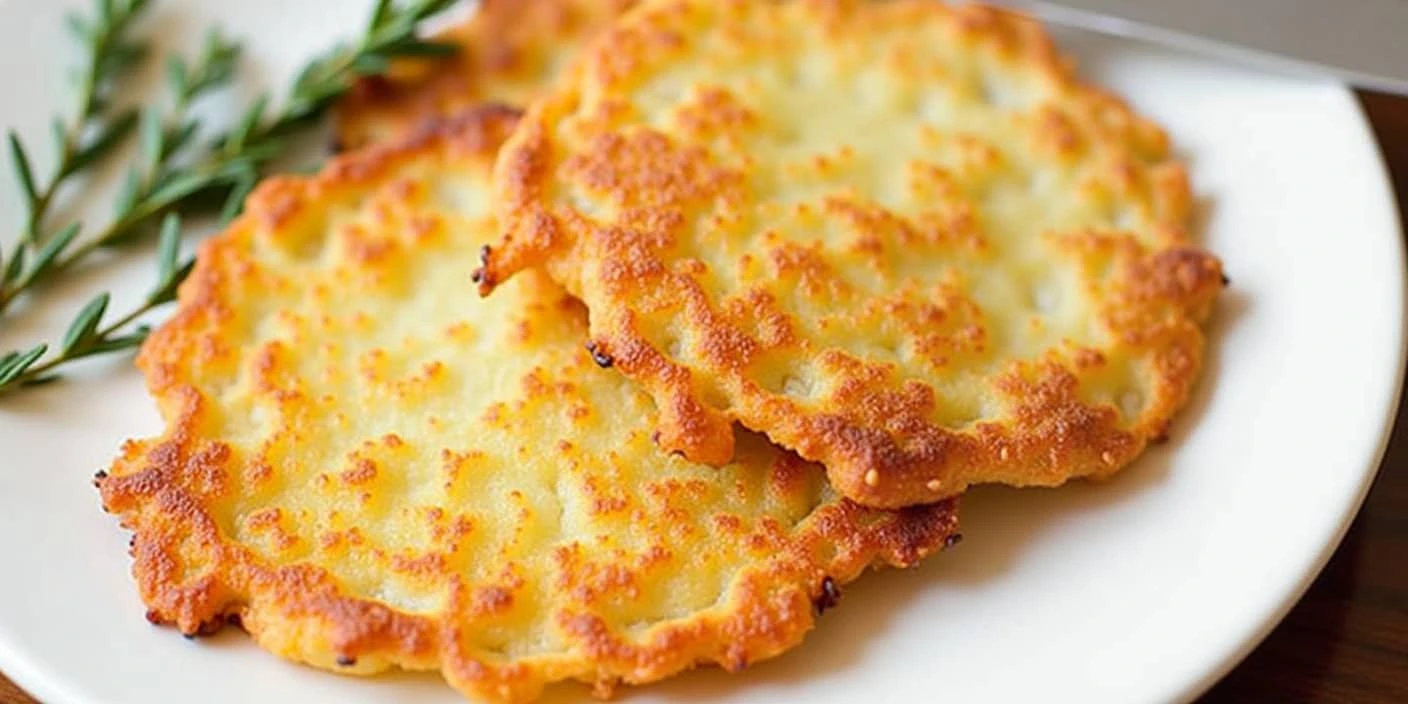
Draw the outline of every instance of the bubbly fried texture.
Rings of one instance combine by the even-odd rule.
[[[235,617],[269,651],[322,668],[364,675],[394,667],[437,671],[466,694],[504,701],[532,700],[551,681],[581,679],[606,695],[617,681],[643,684],[706,662],[735,670],[795,646],[814,623],[814,606],[871,565],[908,565],[945,546],[956,526],[950,503],[895,512],[867,509],[837,497],[821,469],[752,435],[741,438],[735,462],[720,470],[666,455],[650,439],[655,411],[650,398],[617,372],[598,368],[586,348],[586,311],[543,275],[524,275],[491,300],[480,300],[467,273],[495,228],[487,204],[491,157],[516,115],[492,109],[478,111],[412,141],[336,160],[316,179],[275,178],[258,189],[241,220],[203,247],[174,319],[155,333],[138,358],[168,427],[160,438],[129,442],[99,486],[105,507],[133,531],[134,574],[151,619],[195,635]]]
[[[456,46],[460,53],[448,60],[401,60],[387,75],[362,79],[337,107],[335,121],[338,145],[346,149],[406,136],[427,121],[451,115],[486,102],[525,107],[561,73],[583,45],[613,19],[633,4],[635,0],[483,0],[468,19],[436,34],[433,39]]]
[[[1190,184],[1164,133],[1109,95],[1080,82],[1037,23],[977,5],[956,8],[932,0],[654,1],[628,14],[584,54],[569,77],[531,109],[497,161],[494,189],[504,234],[476,273],[486,294],[517,271],[540,264],[588,306],[595,349],[651,392],[661,410],[660,443],[701,462],[720,464],[734,456],[733,420],[827,467],[831,481],[844,495],[867,505],[896,508],[952,496],[979,482],[1050,486],[1081,476],[1105,477],[1132,461],[1151,439],[1163,438],[1201,368],[1204,340],[1200,327],[1224,282],[1219,261],[1189,241]]]

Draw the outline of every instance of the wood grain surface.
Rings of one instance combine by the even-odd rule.
[[[1335,704],[1398,704],[1408,701],[1408,417],[1401,409],[1392,439],[1375,484],[1364,507],[1333,559],[1298,605],[1258,649],[1203,699],[1213,704],[1260,702]],[[1408,212],[1408,99],[1374,94],[1360,94],[1395,178],[1401,212]],[[0,704],[30,704],[34,701],[0,675]]]
[[[25,695],[25,693],[2,676],[0,676],[0,703],[7,704],[28,704],[34,700]]]

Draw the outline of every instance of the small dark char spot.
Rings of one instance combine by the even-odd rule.
[[[1170,439],[1171,420],[1165,420],[1160,427],[1157,428],[1150,438],[1150,443],[1155,444],[1160,444],[1165,443]]]
[[[226,615],[225,620],[228,625],[243,630],[244,626],[243,625],[241,616],[237,613],[231,613]]]
[[[945,539],[944,544],[945,549],[953,548],[961,543],[963,539],[963,535],[960,533],[955,533],[950,535]]]
[[[1224,272],[1221,276],[1221,280],[1222,286],[1226,287],[1231,284],[1231,280]]]
[[[588,342],[585,347],[591,354],[593,361],[599,366],[603,368],[611,368],[614,364],[614,358],[610,355],[600,350],[596,342]]]
[[[479,259],[480,261],[480,267],[474,270],[471,277],[473,283],[482,285],[490,283],[487,278],[487,268],[489,264],[489,259],[491,255],[492,249],[488,244],[481,247]]]
[[[840,590],[831,576],[825,576],[821,583],[821,593],[814,599],[814,604],[818,615],[838,605],[841,595]]]
[[[336,660],[337,665],[344,667],[356,666],[357,661],[355,657],[344,655],[339,655]]]
[[[159,625],[163,622],[157,611],[153,610],[147,610],[144,615],[146,620],[151,624],[155,625]]]
[[[183,632],[182,637],[189,641],[193,641],[197,639],[198,635],[197,633],[187,633]]]
[[[95,487],[101,487],[102,482],[110,475],[104,470],[99,470],[93,475],[92,485]]]

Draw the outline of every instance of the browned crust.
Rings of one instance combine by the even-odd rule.
[[[456,46],[460,52],[453,58],[441,60],[406,59],[396,62],[386,75],[361,79],[336,107],[335,124],[338,150],[357,148],[371,143],[407,135],[424,123],[452,115],[481,103],[500,103],[524,107],[556,77],[558,54],[572,51],[615,17],[634,4],[634,0],[483,0],[469,19],[436,33],[431,39]]]
[[[579,595],[580,610],[560,615],[558,626],[573,637],[570,651],[507,660],[490,658],[472,644],[472,625],[510,606],[528,584],[510,579],[502,587],[470,588],[431,554],[405,561],[399,569],[450,585],[450,600],[443,613],[418,615],[397,611],[380,602],[349,596],[330,573],[304,562],[273,562],[222,531],[215,512],[240,489],[280,471],[257,456],[244,456],[225,438],[210,435],[223,408],[199,387],[203,374],[221,378],[248,353],[232,335],[240,297],[258,283],[254,232],[292,238],[309,237],[305,222],[315,222],[327,203],[358,198],[416,159],[456,159],[485,163],[516,120],[512,110],[485,107],[429,129],[404,142],[335,159],[317,178],[273,178],[252,196],[245,214],[221,235],[204,243],[194,272],[179,292],[179,311],[145,344],[138,362],[168,424],[161,438],[128,442],[110,470],[97,481],[104,507],[132,531],[133,572],[150,620],[196,636],[237,621],[263,647],[282,656],[341,673],[366,675],[393,668],[440,671],[450,683],[468,695],[502,701],[531,701],[551,682],[574,679],[592,684],[599,696],[609,695],[616,683],[648,683],[707,662],[736,670],[794,647],[814,624],[813,600],[831,597],[827,584],[847,583],[871,565],[909,565],[950,543],[957,525],[952,502],[895,512],[873,511],[840,499],[824,503],[793,530],[772,523],[735,537],[771,558],[739,573],[720,607],[692,617],[661,622],[636,638],[613,633],[593,610],[593,593],[612,587],[614,577],[587,565],[569,571],[560,593]],[[771,481],[785,484],[820,469],[785,453],[772,452]],[[584,311],[545,281],[537,305],[577,320]],[[574,344],[568,365],[582,380],[596,372],[588,355]],[[352,484],[371,480],[383,468],[367,461],[340,479]],[[260,373],[273,378],[282,368],[277,349],[260,359]],[[283,516],[266,510],[248,523],[277,532]],[[568,463],[574,448],[569,437],[555,445]],[[403,440],[389,435],[379,442],[394,451]],[[270,379],[267,394],[282,393]],[[300,403],[294,393],[280,403]],[[571,564],[569,550],[556,558]]]
[[[820,508],[809,520],[813,528],[801,538],[770,535],[775,558],[767,569],[744,570],[714,614],[660,624],[635,642],[611,632],[598,616],[585,612],[559,623],[577,642],[577,652],[503,664],[479,659],[460,640],[456,616],[484,608],[467,589],[454,590],[444,616],[438,618],[402,613],[377,602],[345,596],[332,576],[311,565],[272,565],[219,532],[206,506],[211,488],[198,485],[232,471],[227,445],[190,435],[202,419],[198,402],[182,414],[172,432],[155,444],[129,443],[108,477],[99,481],[104,507],[132,531],[133,572],[150,622],[173,625],[186,635],[207,635],[235,622],[264,647],[280,655],[344,674],[370,675],[392,668],[441,671],[447,681],[468,695],[510,702],[535,700],[548,683],[572,678],[592,684],[598,696],[609,697],[617,683],[644,685],[709,662],[735,672],[796,647],[816,623],[817,603],[831,599],[826,583],[845,585],[871,566],[910,566],[956,540],[957,521],[952,502],[880,513],[843,500]],[[562,585],[565,590],[582,589],[581,583]]]
[[[699,266],[673,259],[670,250],[702,203],[731,203],[746,199],[740,174],[713,165],[705,151],[648,129],[632,129],[629,116],[600,97],[612,90],[628,91],[643,71],[677,46],[676,18],[698,10],[698,2],[655,2],[618,23],[551,94],[533,107],[498,159],[495,188],[504,235],[475,274],[485,295],[518,271],[540,265],[590,307],[593,345],[654,395],[662,411],[659,442],[697,461],[718,465],[732,457],[734,420],[825,466],[833,485],[851,499],[875,507],[899,507],[954,496],[978,481],[1051,487],[1074,477],[1105,477],[1130,463],[1150,441],[1164,438],[1175,412],[1184,405],[1202,366],[1204,339],[1200,328],[1224,283],[1220,261],[1186,239],[1190,191],[1185,167],[1170,158],[1166,135],[1112,96],[1082,83],[1039,25],[1022,17],[979,6],[950,7],[936,1],[797,0],[837,33],[861,33],[874,27],[953,23],[963,40],[1029,67],[1070,94],[1065,113],[1050,113],[1035,147],[1063,154],[1094,138],[1123,151],[1110,180],[1149,204],[1156,221],[1153,243],[1107,232],[1065,234],[1057,248],[1090,269],[1108,259],[1104,273],[1087,276],[1101,297],[1100,319],[1120,349],[1141,359],[1150,377],[1146,402],[1136,417],[1123,419],[1113,405],[1084,403],[1076,394],[1084,371],[1103,365],[1101,350],[1054,350],[1041,359],[1016,362],[995,379],[993,394],[1012,409],[1005,424],[980,422],[959,430],[934,422],[935,392],[921,380],[898,378],[891,369],[830,350],[801,349],[785,318],[764,294],[725,310],[700,285]],[[843,381],[823,413],[750,379],[748,370],[768,351],[781,348],[837,371]],[[699,361],[690,368],[651,342],[636,317],[644,310],[676,309],[676,328],[696,335]],[[837,274],[796,249],[774,265],[810,292],[844,298]],[[612,221],[601,223],[554,199],[566,175],[621,202]],[[943,224],[954,240],[980,254],[984,245],[968,218]],[[740,27],[764,21],[748,14],[761,5],[725,0],[715,6]],[[586,146],[566,147],[554,140],[555,125],[579,119]],[[691,137],[726,139],[727,128],[687,125]],[[744,118],[716,103],[706,111],[734,125]],[[837,218],[875,217],[844,202]],[[873,218],[869,227],[899,227]]]

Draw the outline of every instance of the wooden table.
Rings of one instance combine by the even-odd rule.
[[[1255,701],[1383,704],[1408,702],[1408,412],[1400,411],[1391,443],[1367,502],[1337,553],[1303,599],[1266,641],[1204,699],[1215,704]],[[1401,211],[1408,214],[1408,99],[1364,93],[1361,98],[1378,134],[1394,177]],[[0,704],[30,704],[34,701],[0,675]]]

